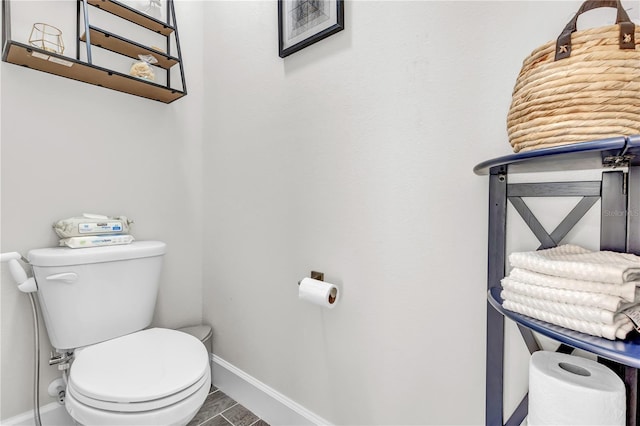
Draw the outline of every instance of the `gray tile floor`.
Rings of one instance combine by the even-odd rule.
[[[269,426],[267,423],[260,419],[253,413],[219,390],[213,387],[200,410],[187,426]]]

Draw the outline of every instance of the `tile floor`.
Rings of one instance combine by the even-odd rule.
[[[213,386],[212,389],[200,410],[187,426],[269,426],[267,423],[260,419],[253,413]]]

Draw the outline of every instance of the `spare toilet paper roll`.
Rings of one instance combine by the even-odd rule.
[[[317,280],[307,277],[306,277],[299,283],[299,299],[324,307],[331,309],[334,308],[338,300],[339,293],[337,287],[333,284]]]
[[[531,356],[529,374],[529,397],[528,424],[532,426],[549,425],[625,425],[626,403],[625,386],[621,379],[609,368],[592,360],[576,356],[548,351],[538,351]]]

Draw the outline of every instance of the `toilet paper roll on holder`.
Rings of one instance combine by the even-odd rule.
[[[315,271],[311,271],[310,276],[310,278],[316,280],[325,282],[324,281],[324,273]],[[330,294],[332,295],[329,295],[329,303],[333,304],[336,300],[336,296],[334,294]],[[299,287],[302,281],[302,280],[298,280],[298,285]]]

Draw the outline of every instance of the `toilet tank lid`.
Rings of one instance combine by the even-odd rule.
[[[61,247],[34,249],[27,252],[27,258],[32,265],[44,267],[49,266],[65,266],[115,261],[158,256],[164,255],[166,251],[166,243],[159,241],[135,241],[129,244],[83,248],[75,248]]]

